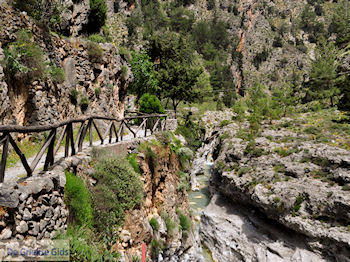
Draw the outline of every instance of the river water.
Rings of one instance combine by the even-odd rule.
[[[189,200],[191,209],[196,221],[196,230],[200,231],[200,218],[202,210],[209,204],[210,200],[209,186],[209,182],[213,165],[213,162],[207,161],[205,164],[204,174],[198,175],[196,177],[198,185],[199,190],[189,192]],[[203,253],[202,254],[206,262],[213,262],[211,255],[206,248],[202,246]]]

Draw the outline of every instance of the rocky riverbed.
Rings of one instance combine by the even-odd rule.
[[[210,182],[211,203],[202,211],[200,223],[200,237],[202,242],[210,251],[215,261],[350,261],[350,231],[349,227],[350,211],[349,178],[350,180],[350,152],[344,149],[319,142],[303,132],[296,132],[287,128],[273,128],[268,124],[262,126],[260,134],[256,137],[254,143],[243,137],[242,133],[248,128],[247,124],[228,121],[226,125],[218,128],[223,119],[231,119],[228,112],[214,115],[210,113],[203,118],[210,131],[207,135],[207,140],[199,150],[193,163],[192,184],[196,188],[196,175],[202,172],[203,161],[212,153],[215,163]],[[280,126],[291,119],[283,119],[274,123]]]

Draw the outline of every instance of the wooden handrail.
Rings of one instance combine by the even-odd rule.
[[[99,116],[91,116],[67,120],[54,124],[38,126],[1,125],[0,126],[0,131],[2,134],[0,137],[0,143],[3,147],[0,165],[0,184],[4,181],[7,157],[10,143],[16,153],[19,157],[27,173],[27,176],[31,176],[37,166],[47,150],[44,167],[44,171],[54,164],[55,156],[58,152],[62,141],[65,141],[64,152],[64,157],[67,157],[83,150],[83,141],[89,131],[89,146],[92,147],[92,128],[94,126],[102,145],[109,132],[109,143],[112,143],[113,133],[115,136],[115,142],[122,141],[125,127],[136,137],[138,132],[145,128],[144,136],[147,136],[147,129],[149,129],[151,134],[157,129],[164,130],[166,121],[162,124],[162,119],[167,119],[167,114],[154,114],[150,115],[142,115],[130,116],[120,119],[111,117]],[[33,160],[30,165],[25,156],[12,137],[10,133],[40,133],[38,132],[50,131],[50,134],[44,142],[40,150]],[[99,128],[94,120],[104,120],[111,121],[104,133],[100,132]],[[80,127],[75,139],[73,135],[73,123],[81,123]],[[135,122],[137,126],[136,131],[131,128],[132,120],[141,120]],[[55,147],[57,129],[63,127],[56,144]],[[118,130],[114,122],[120,122]]]

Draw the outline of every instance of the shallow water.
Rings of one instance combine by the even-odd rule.
[[[199,230],[200,222],[200,216],[203,209],[209,204],[210,200],[209,188],[208,188],[211,171],[213,164],[212,162],[207,162],[205,167],[205,171],[204,174],[196,176],[197,182],[199,185],[199,190],[189,192],[189,198],[190,206],[197,223],[197,230]],[[203,247],[203,254],[202,254],[205,259],[206,262],[213,262],[211,255],[205,247]]]

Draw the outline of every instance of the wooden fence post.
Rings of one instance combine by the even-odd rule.
[[[56,134],[56,128],[55,128],[51,131],[52,133],[53,138],[52,138],[48,148],[47,154],[44,166],[44,171],[47,171],[49,167],[53,165],[54,161],[54,150]]]

